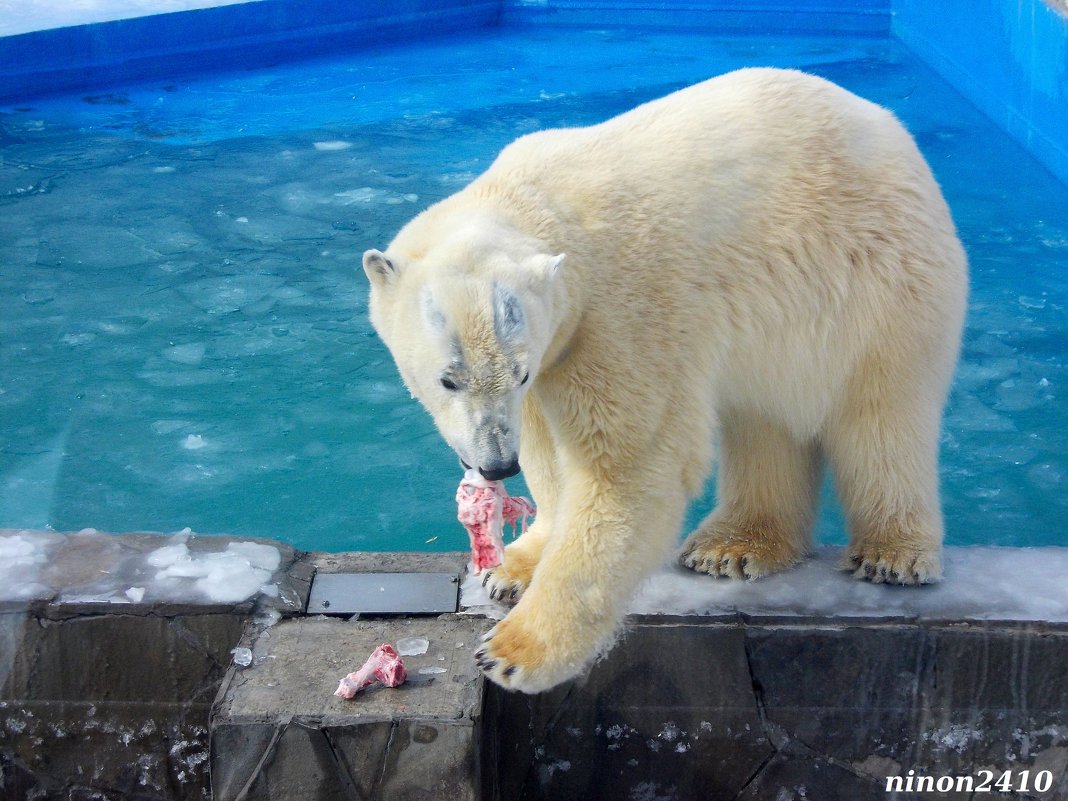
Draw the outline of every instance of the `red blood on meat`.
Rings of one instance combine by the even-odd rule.
[[[521,517],[522,531],[526,530],[528,518],[536,513],[533,505],[525,498],[508,496],[502,481],[489,481],[483,478],[474,470],[466,472],[457,491],[458,518],[468,531],[472,553],[472,561],[475,575],[502,563],[504,557],[503,526],[505,522],[514,526]]]

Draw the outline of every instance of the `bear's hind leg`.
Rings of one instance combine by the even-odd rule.
[[[717,507],[688,538],[682,547],[680,561],[685,567],[715,576],[752,579],[792,566],[804,556],[810,547],[821,473],[822,458],[817,442],[800,442],[782,427],[759,415],[733,410],[723,414],[721,422],[719,472],[717,482]]]
[[[941,551],[943,528],[939,501],[937,463],[939,426],[943,390],[917,366],[900,373],[884,366],[859,370],[842,411],[831,420],[823,439],[835,476],[838,493],[849,523],[850,539],[841,567],[875,583],[925,584],[941,577]]]

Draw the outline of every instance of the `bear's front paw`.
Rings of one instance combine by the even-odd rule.
[[[492,681],[505,688],[530,693],[541,692],[578,675],[597,653],[598,640],[585,633],[556,631],[557,625],[533,625],[531,616],[524,615],[522,607],[518,607],[483,637],[483,644],[475,653],[476,664]]]
[[[486,588],[489,595],[492,599],[503,603],[512,604],[516,603],[529,585],[540,554],[535,555],[527,549],[518,548],[519,542],[505,547],[504,563],[489,570],[482,579],[482,586]]]
[[[921,549],[872,544],[854,544],[847,548],[841,564],[842,569],[852,572],[855,578],[876,583],[888,583],[904,585],[920,585],[938,581],[941,577],[940,549]]]
[[[482,579],[482,585],[486,590],[491,599],[506,604],[513,604],[517,602],[526,588],[526,583],[510,573],[503,563],[495,568],[488,569]]]
[[[713,576],[752,580],[791,567],[800,560],[800,555],[793,549],[776,540],[767,541],[759,538],[735,537],[724,539],[695,534],[683,546],[679,559],[682,565],[694,571],[706,573]]]

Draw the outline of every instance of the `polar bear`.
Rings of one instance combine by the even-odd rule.
[[[937,464],[941,412],[959,349],[967,286],[966,259],[938,186],[908,133],[891,113],[819,78],[794,71],[760,68],[737,71],[691,86],[591,127],[541,131],[516,140],[468,187],[424,211],[404,227],[385,251],[368,250],[362,262],[370,283],[370,317],[411,392],[425,406],[462,462],[494,480],[523,471],[538,507],[536,522],[506,550],[505,562],[486,577],[493,597],[517,602],[477,652],[481,669],[504,687],[536,693],[577,675],[612,642],[630,596],[676,545],[687,501],[703,488],[719,443],[718,505],[681,547],[682,564],[713,576],[754,579],[798,563],[810,545],[823,462],[830,462],[852,534],[843,566],[870,581],[921,584],[939,578],[942,533]]]

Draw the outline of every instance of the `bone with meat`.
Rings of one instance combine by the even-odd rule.
[[[376,647],[362,667],[342,678],[334,695],[350,700],[359,692],[377,681],[387,687],[397,687],[406,680],[406,669],[402,659],[390,644],[386,643]]]
[[[457,491],[458,518],[468,532],[471,544],[473,572],[476,576],[484,570],[501,564],[504,558],[503,525],[505,521],[514,527],[521,518],[521,530],[526,532],[528,517],[535,515],[535,508],[527,498],[509,496],[502,481],[491,481],[484,478],[474,469],[466,471]]]

